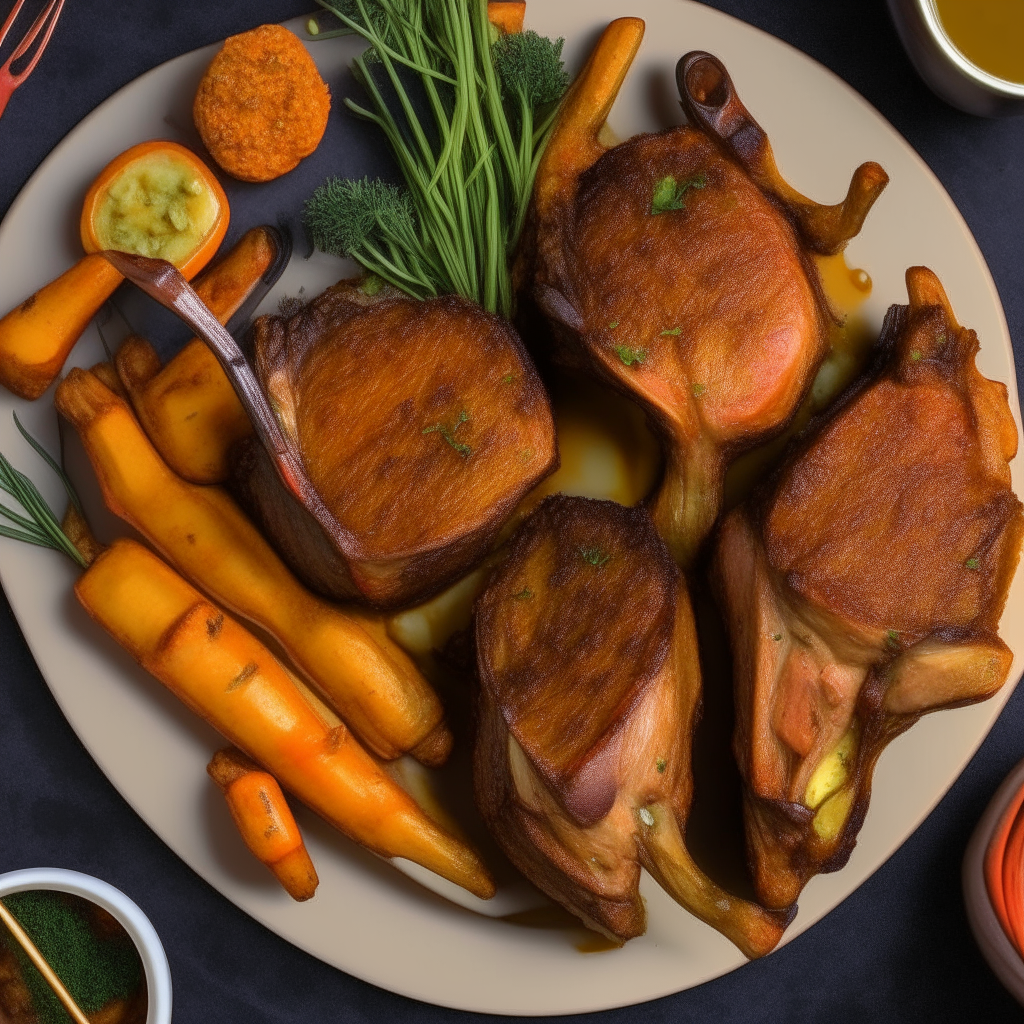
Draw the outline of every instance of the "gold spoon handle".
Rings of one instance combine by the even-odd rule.
[[[0,900],[0,919],[6,926],[55,994],[76,1024],[92,1024],[80,1008],[18,921]]]

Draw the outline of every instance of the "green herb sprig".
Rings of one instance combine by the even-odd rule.
[[[469,416],[467,410],[461,410],[454,424],[450,429],[442,423],[427,427],[422,430],[422,435],[439,432],[447,444],[463,457],[468,457],[472,452],[471,446],[457,441],[454,436],[461,425],[469,420]]]
[[[87,562],[61,529],[60,522],[37,488],[27,476],[15,468],[4,455],[0,452],[0,489],[13,498],[23,509],[25,516],[0,503],[0,516],[13,526],[0,524],[0,536],[59,551],[65,554],[83,568],[87,568]],[[58,464],[26,430],[15,413],[14,421],[20,433],[59,477],[71,503],[82,514],[81,503],[69,479]]]
[[[487,0],[317,0],[342,26],[331,32],[318,31],[315,38],[354,32],[370,45],[354,62],[353,72],[370,100],[366,106],[346,98],[348,108],[381,128],[398,163],[405,189],[378,182],[327,181],[307,202],[305,218],[314,245],[323,251],[354,258],[371,272],[417,298],[454,292],[478,302],[487,310],[511,316],[514,301],[510,264],[526,215],[536,171],[568,80],[561,61],[562,40],[555,42],[531,32],[500,35],[487,18]]]
[[[626,345],[619,345],[614,347],[615,352],[623,363],[627,366],[631,366],[641,364],[646,360],[647,352],[644,348],[637,348]]]
[[[579,547],[579,553],[584,562],[596,568],[601,568],[608,563],[612,554],[604,552],[600,547]]]
[[[666,175],[656,183],[652,197],[651,214],[656,215],[685,208],[684,196],[686,192],[692,189],[699,190],[706,186],[706,179],[704,175],[698,174],[686,179],[679,184],[673,175]]]

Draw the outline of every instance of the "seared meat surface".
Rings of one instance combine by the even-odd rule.
[[[388,288],[368,296],[357,283],[341,282],[292,318],[264,317],[255,325],[256,372],[321,504],[319,523],[283,489],[259,441],[251,440],[238,454],[234,486],[296,571],[314,588],[334,598],[361,598],[380,607],[395,607],[424,598],[470,569],[481,558],[522,496],[558,465],[553,422],[546,392],[517,335],[505,321],[456,296],[417,301]]]
[[[907,271],[909,306],[891,308],[882,335],[878,365],[816,426],[752,503],[729,514],[717,538],[713,575],[732,638],[737,722],[734,746],[745,783],[748,850],[759,898],[773,908],[791,905],[810,876],[845,865],[867,810],[874,764],[887,743],[929,711],[972,703],[993,695],[1005,682],[1013,656],[996,632],[1024,536],[1022,505],[1012,492],[1008,462],[1017,452],[1017,433],[1003,384],[984,379],[975,366],[976,334],[959,326],[938,278],[924,267]]]
[[[531,881],[591,927],[621,941],[644,933],[647,915],[637,887],[643,865],[678,903],[722,932],[748,956],[761,956],[776,945],[788,919],[726,893],[699,870],[685,847],[684,836],[692,795],[691,745],[700,705],[700,672],[693,615],[683,580],[645,509],[559,495],[547,499],[513,537],[507,559],[495,573],[476,606],[476,641],[480,687],[474,773],[477,802],[487,823],[513,862]]]
[[[718,515],[725,470],[732,457],[781,431],[794,414],[827,352],[831,317],[810,253],[839,251],[857,230],[888,177],[872,163],[859,169],[845,204],[824,208],[795,193],[778,174],[767,139],[737,97],[723,65],[708,54],[691,54],[681,61],[677,76],[691,125],[633,138],[607,150],[597,136],[641,39],[643,22],[624,18],[610,25],[566,100],[538,173],[532,216],[520,267],[524,287],[552,323],[561,360],[588,370],[632,397],[643,407],[663,443],[666,465],[661,488],[652,500],[655,519],[675,558],[687,568]]]

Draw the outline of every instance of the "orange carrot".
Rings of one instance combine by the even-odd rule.
[[[329,728],[314,711],[268,649],[145,548],[130,539],[119,539],[98,557],[75,585],[76,595],[89,614],[142,665],[182,701],[280,781],[285,788],[339,830],[385,859],[404,856],[486,899],[494,894],[494,884],[475,852],[433,822],[356,741],[344,726]]]
[[[392,758],[409,751],[429,765],[444,762],[452,743],[437,696],[405,652],[387,637],[370,635],[363,623],[305,589],[232,499],[219,488],[187,484],[166,468],[125,403],[88,372],[74,368],[59,386],[54,400],[59,412],[77,428],[98,477],[107,507],[141,532],[177,568],[219,602],[270,632],[355,732],[380,756]]]
[[[72,348],[93,317],[122,281],[121,275],[101,256],[95,255],[102,247],[97,235],[96,215],[111,187],[131,163],[162,153],[188,165],[214,198],[218,208],[216,219],[204,238],[178,267],[186,277],[193,277],[213,257],[227,230],[229,215],[228,201],[216,178],[192,152],[174,142],[146,142],[123,153],[101,172],[86,195],[80,227],[85,257],[56,280],[43,287],[0,320],[0,383],[22,398],[36,399],[46,390],[58,374]]]
[[[71,349],[102,305],[124,279],[101,255],[85,257],[62,275],[30,297],[0,320],[0,384],[20,397],[33,400],[43,394],[60,371]]]
[[[117,354],[118,371],[138,417],[151,441],[171,468],[182,477],[195,483],[221,483],[228,478],[228,452],[234,443],[252,433],[251,424],[220,365],[204,341],[193,339],[161,369],[159,359],[149,343],[139,338],[129,338]],[[268,230],[260,226],[248,232],[226,256],[203,273],[195,285],[196,292],[221,323],[227,323],[278,257],[278,245]]]
[[[526,6],[525,0],[501,0],[497,2],[491,1],[488,5],[488,18],[491,23],[505,33],[519,33],[523,31]]]
[[[224,793],[229,810],[245,844],[253,855],[268,867],[291,897],[299,902],[311,899],[318,885],[318,877],[294,818],[277,781],[249,758],[233,747],[216,752],[206,771]]]

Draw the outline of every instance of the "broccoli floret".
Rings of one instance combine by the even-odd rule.
[[[569,85],[569,75],[565,72],[561,56],[564,38],[554,41],[531,30],[526,32],[505,34],[499,38],[492,48],[492,61],[506,92],[522,98],[532,111],[559,100]]]
[[[321,185],[304,205],[304,222],[315,248],[329,254],[357,259],[367,270],[420,298],[437,293],[432,279],[437,275],[417,231],[413,199],[408,191],[380,180],[332,178]]]

